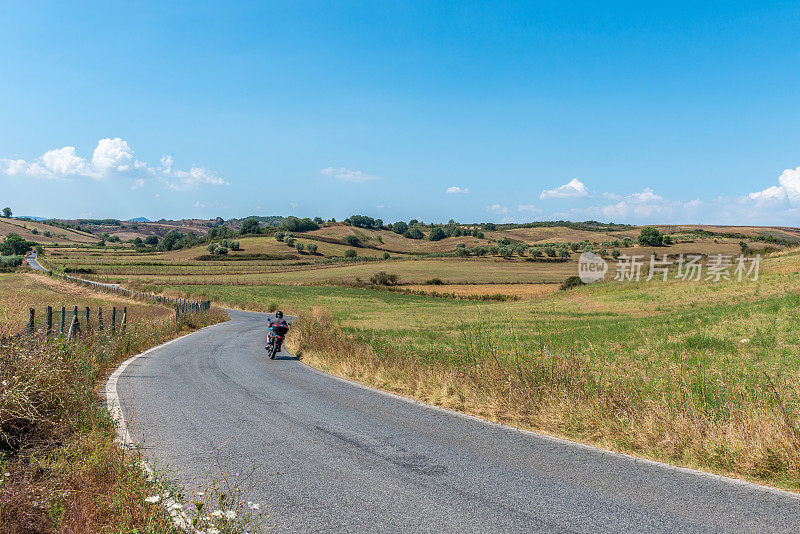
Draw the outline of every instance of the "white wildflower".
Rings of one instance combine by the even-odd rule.
[[[149,503],[156,503],[160,501],[161,499],[161,497],[157,495],[153,495],[155,496],[152,496],[145,498],[145,501]]]
[[[170,511],[178,510],[183,508],[182,504],[178,503],[173,503],[168,506]]]
[[[254,503],[250,501],[247,502],[247,503],[249,507],[253,510],[257,510],[260,508],[260,504],[258,503]]]
[[[219,518],[223,516],[223,512],[220,510],[214,510],[210,515],[214,517]]]
[[[234,511],[230,510],[228,511],[226,511],[224,515],[225,515],[226,519],[232,520],[236,518],[236,514]]]
[[[745,343],[749,343],[751,340],[748,338],[743,338],[745,339],[741,339],[740,343],[744,344]]]
[[[207,530],[206,529],[206,534],[219,534],[220,532],[220,530],[213,527]]]
[[[202,497],[204,494],[204,492],[202,491],[200,491],[196,493],[196,495]]]

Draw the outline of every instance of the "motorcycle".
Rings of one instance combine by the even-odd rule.
[[[267,348],[271,359],[275,359],[277,354],[281,351],[281,347],[283,340],[283,336],[279,334],[275,333],[271,333],[269,338],[269,342]]]

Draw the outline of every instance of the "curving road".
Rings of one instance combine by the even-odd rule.
[[[117,385],[123,414],[149,460],[174,467],[178,481],[192,488],[194,476],[215,472],[210,451],[225,441],[229,470],[258,465],[271,474],[250,491],[249,498],[267,504],[280,532],[800,532],[800,499],[793,495],[727,479],[664,466],[474,419],[371,390],[311,369],[284,352],[274,361],[267,360],[264,345],[265,315],[230,310],[231,320],[178,340],[133,361],[120,376]]]

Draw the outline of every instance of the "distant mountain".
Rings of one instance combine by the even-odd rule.
[[[127,222],[153,222],[148,219],[144,217],[136,217],[138,218],[133,218],[128,220]]]
[[[21,217],[16,217],[14,218],[21,219],[25,219],[33,221],[41,222],[49,220],[48,218],[39,217],[33,216],[19,216]]]

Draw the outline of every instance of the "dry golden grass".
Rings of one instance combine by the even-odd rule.
[[[38,222],[26,221],[21,221],[13,219],[0,219],[0,238],[12,233],[19,235],[26,240],[33,241],[45,244],[71,244],[75,243],[82,244],[92,244],[98,242],[100,239],[88,233],[57,227]],[[49,237],[43,236],[45,231],[49,231],[52,235]],[[35,228],[40,233],[34,234],[30,231]]]
[[[504,295],[524,299],[536,298],[555,293],[559,288],[559,284],[526,284],[455,284],[438,286],[432,285],[405,285],[401,288],[422,292],[433,295],[452,294],[459,296],[475,296]]]
[[[112,306],[127,307],[130,321],[171,316],[173,312],[169,307],[144,303],[113,294],[99,292],[38,273],[21,273],[0,273],[0,336],[19,332],[28,324],[29,308],[35,308],[38,314],[43,314],[46,306],[51,306],[55,309],[65,306],[70,311],[77,305],[81,311],[88,305],[94,313],[98,307],[108,308]]]

